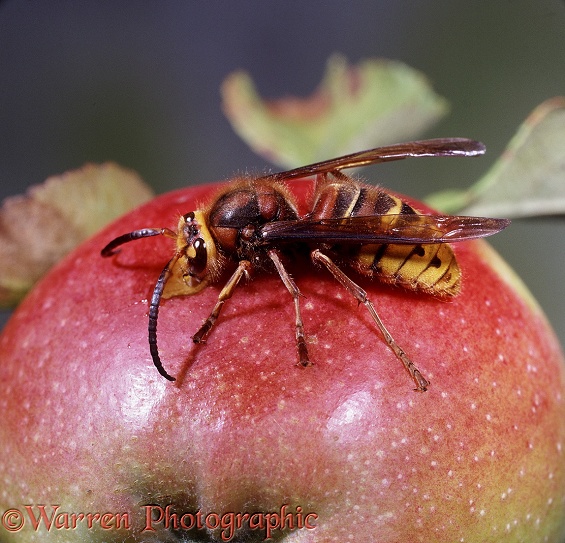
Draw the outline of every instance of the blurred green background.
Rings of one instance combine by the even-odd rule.
[[[401,60],[427,74],[436,90],[453,104],[451,114],[424,136],[431,137],[464,136],[482,140],[487,146],[487,156],[476,160],[423,160],[383,165],[365,170],[367,177],[389,188],[417,197],[445,188],[467,186],[489,168],[527,114],[544,99],[565,93],[565,3],[560,0],[482,0],[374,1],[360,0],[315,2],[254,0],[237,2],[170,0],[125,2],[47,1],[3,0],[0,4],[0,197],[16,194],[54,174],[81,166],[84,162],[113,160],[138,171],[157,192],[225,178],[239,171],[263,171],[269,166],[246,147],[231,130],[220,109],[219,87],[225,75],[239,67],[251,72],[263,96],[308,95],[320,81],[328,55],[340,51],[353,62],[366,57],[385,57]],[[491,241],[523,278],[546,311],[563,344],[565,341],[565,299],[564,278],[565,220],[545,219],[537,221],[518,221]],[[0,325],[6,321],[8,312],[0,314]]]

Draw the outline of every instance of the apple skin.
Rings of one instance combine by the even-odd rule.
[[[276,540],[316,543],[353,540],[378,543],[435,542],[562,542],[565,531],[565,366],[560,347],[544,316],[519,281],[484,241],[453,245],[463,274],[463,292],[450,303],[360,279],[388,329],[432,384],[426,393],[415,393],[413,382],[377,332],[367,312],[323,270],[290,268],[302,293],[302,311],[313,367],[296,367],[293,302],[282,282],[274,274],[259,274],[250,283],[240,285],[226,306],[206,345],[195,346],[190,339],[217,300],[221,282],[192,297],[177,297],[162,302],[158,328],[160,353],[166,370],[178,378],[174,384],[163,379],[152,364],[147,343],[147,303],[157,278],[173,251],[171,239],[159,237],[128,243],[116,257],[101,259],[100,249],[115,236],[142,227],[175,227],[179,215],[195,209],[218,187],[210,185],[168,193],[125,216],[82,245],[47,275],[26,298],[5,328],[0,339],[0,505],[2,542],[82,541],[222,541],[221,529],[207,536],[203,530],[173,532],[156,520],[147,531],[145,505],[175,506],[178,513],[278,512],[285,503],[291,512],[314,513],[308,527],[269,534]],[[130,527],[120,530],[108,517],[105,529],[85,525],[34,530],[24,505],[41,506],[59,505],[58,513],[129,513]],[[19,531],[6,529],[18,519],[6,510],[23,510],[25,525]],[[303,205],[310,182],[291,184]],[[250,541],[263,541],[268,533],[260,528],[249,530]]]

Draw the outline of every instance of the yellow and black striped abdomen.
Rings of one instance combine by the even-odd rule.
[[[334,247],[336,253],[343,257],[343,261],[363,275],[412,290],[426,293],[440,297],[449,297],[457,295],[460,290],[460,271],[451,246],[447,244],[430,243],[413,245],[399,244],[379,244],[342,247]],[[417,211],[399,198],[379,188],[355,183],[349,178],[338,176],[320,183],[314,197],[314,203],[311,215],[314,219],[380,215],[391,215],[390,227],[394,225],[395,216],[408,214],[421,215]]]
[[[356,255],[352,255],[351,265],[361,274],[372,277],[376,277],[385,282],[391,284],[441,297],[456,296],[460,291],[460,271],[451,247],[447,244],[405,245],[384,244],[382,245],[368,245],[359,247]]]

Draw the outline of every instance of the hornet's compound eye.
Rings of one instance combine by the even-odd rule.
[[[205,270],[207,265],[207,254],[206,245],[205,241],[201,238],[196,238],[193,243],[193,247],[195,251],[195,256],[189,259],[190,261],[190,275],[198,275],[202,274]]]

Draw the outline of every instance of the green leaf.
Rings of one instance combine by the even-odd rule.
[[[565,97],[556,97],[543,102],[526,119],[508,145],[505,151],[489,171],[470,189],[462,191],[445,191],[433,194],[427,198],[426,202],[436,209],[448,213],[483,216],[502,216],[510,218],[532,217],[547,215],[560,215],[565,213]]]
[[[259,96],[249,75],[243,72],[236,72],[227,77],[222,86],[223,108],[234,129],[257,153],[284,168],[291,168],[365,149],[401,141],[413,139],[442,117],[448,110],[447,101],[435,94],[424,75],[400,62],[381,59],[364,60],[351,67],[342,56],[334,55],[328,61],[325,75],[319,88],[308,98],[289,97],[270,101],[264,100]]]

